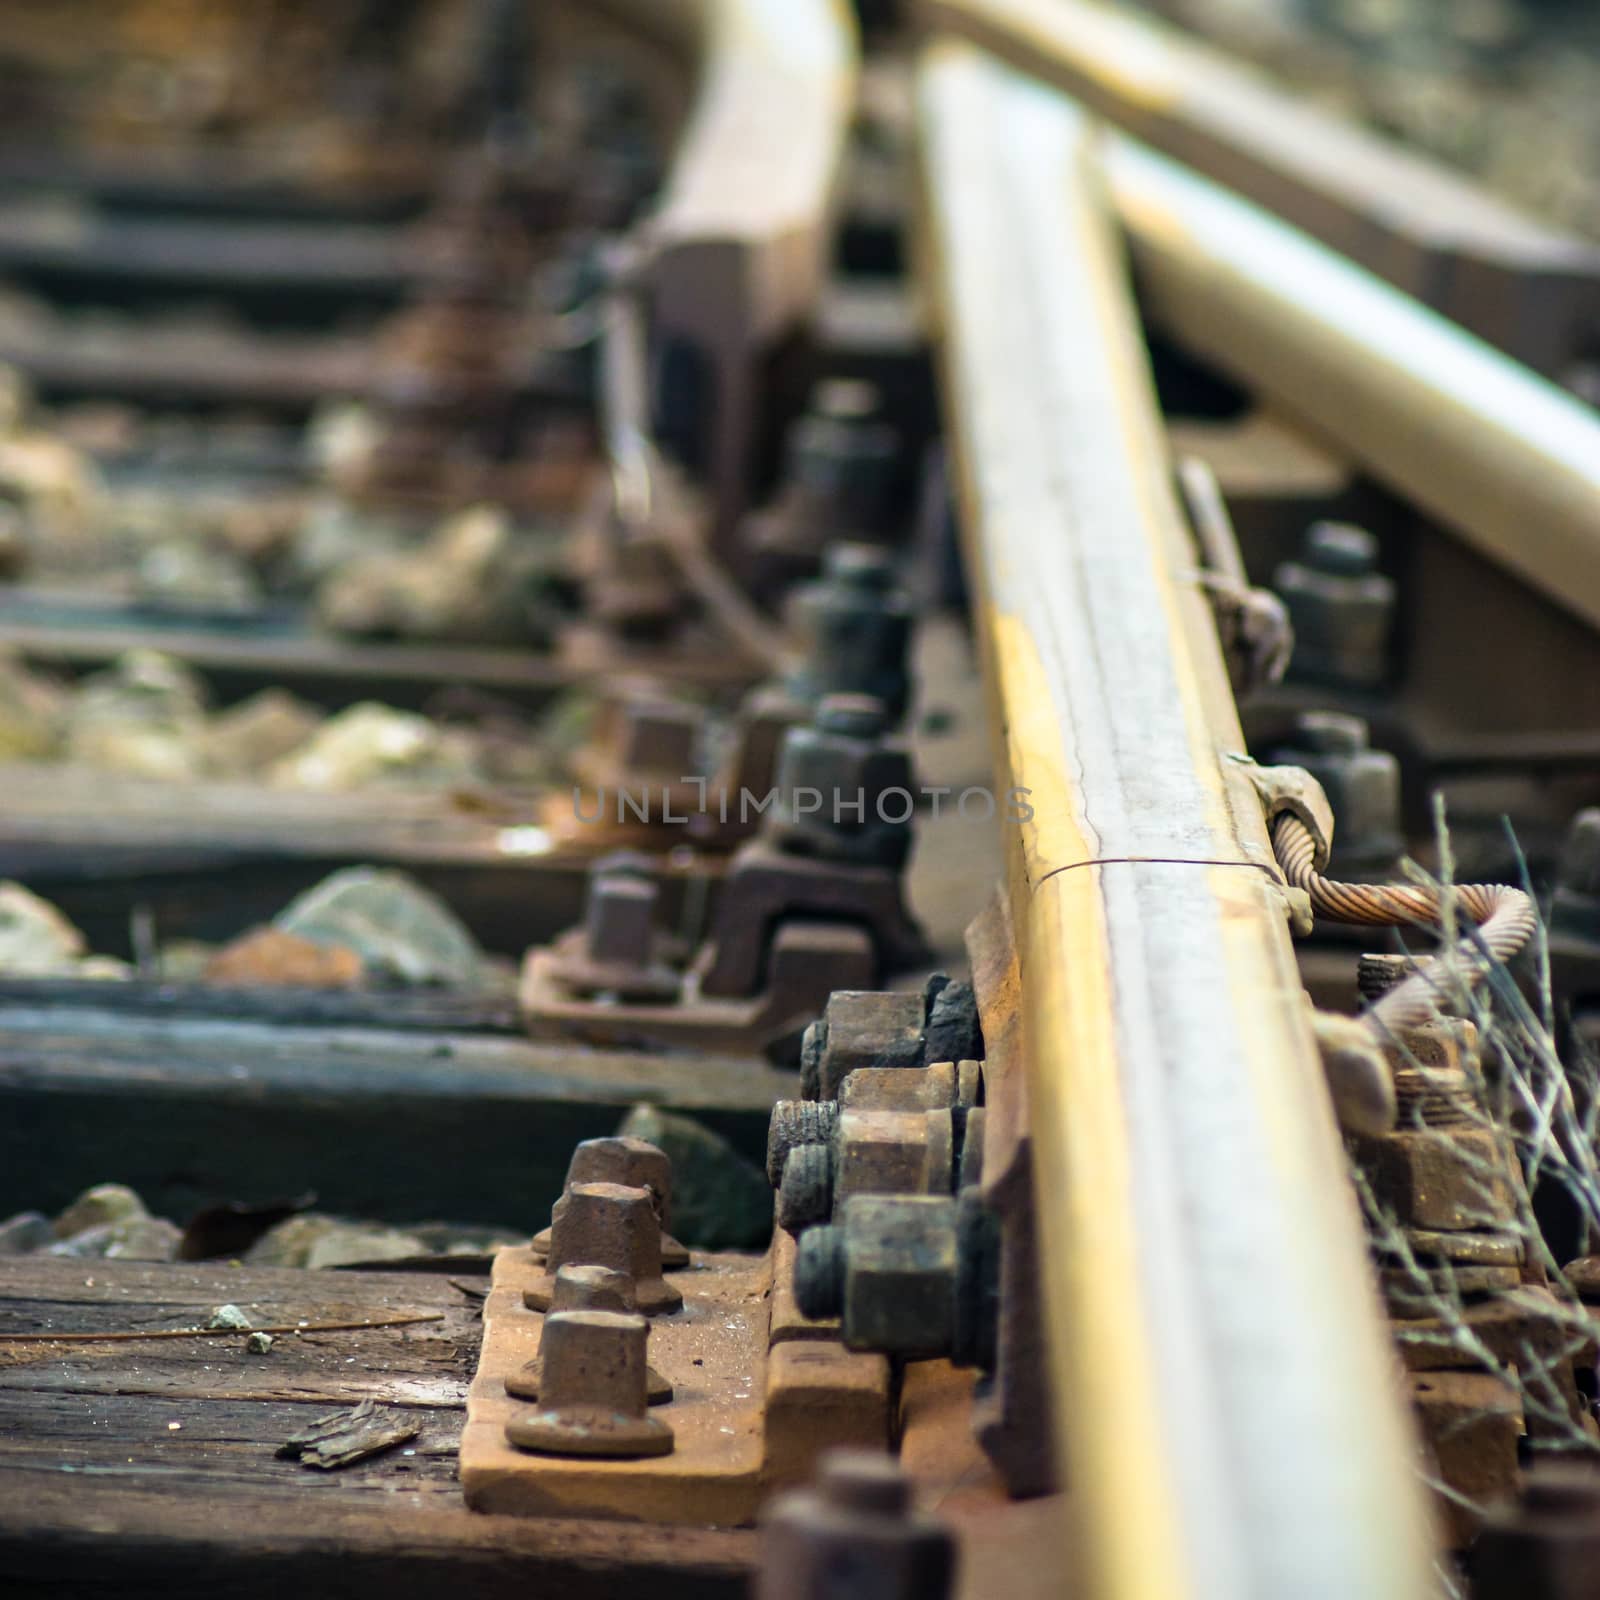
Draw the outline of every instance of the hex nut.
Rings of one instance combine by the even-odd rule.
[[[563,1265],[556,1274],[551,1309],[552,1314],[574,1311],[603,1311],[632,1314],[638,1310],[633,1283],[625,1274],[597,1265]],[[512,1397],[532,1401],[539,1400],[542,1387],[543,1365],[542,1354],[537,1354],[521,1368],[504,1379],[505,1391]],[[673,1396],[672,1384],[652,1366],[646,1366],[647,1401],[650,1405],[667,1403]]]
[[[1503,1152],[1492,1129],[1466,1128],[1398,1131],[1378,1139],[1355,1138],[1353,1144],[1358,1162],[1366,1173],[1377,1200],[1408,1226],[1447,1232],[1472,1232],[1513,1217],[1515,1204]]]
[[[795,1233],[826,1221],[832,1215],[834,1195],[835,1151],[831,1143],[799,1145],[790,1151],[786,1160],[777,1194],[776,1213],[778,1223],[786,1232]]]
[[[954,1343],[958,1252],[955,1201],[947,1195],[857,1195],[844,1207],[843,1228],[844,1285],[840,1316],[842,1339],[848,1348],[893,1352],[906,1357],[945,1355]]]
[[[949,1108],[930,1111],[865,1111],[841,1110],[835,1144],[834,1200],[836,1205],[853,1196],[876,1194],[948,1194],[954,1189],[954,1124]]]
[[[769,1123],[766,1168],[768,1179],[774,1188],[780,1185],[785,1162],[790,1151],[797,1146],[807,1144],[825,1144],[831,1142],[837,1125],[839,1107],[836,1103],[801,1099],[778,1101],[774,1106]]]
[[[925,1022],[921,997],[913,992],[839,990],[830,996],[823,1018],[812,1025],[816,1063],[814,1095],[803,1079],[802,1092],[805,1098],[837,1099],[842,1081],[855,1069],[867,1067],[919,1067],[924,1064]],[[805,1047],[802,1043],[802,1073],[806,1065]]]
[[[901,1468],[886,1455],[857,1451],[833,1451],[823,1458],[816,1489],[791,1492],[775,1499],[763,1514],[761,1563],[755,1589],[756,1600],[854,1600],[869,1595],[875,1600],[946,1600],[953,1588],[956,1560],[954,1538],[940,1523],[913,1510],[910,1485]]]
[[[572,1184],[554,1210],[546,1274],[524,1291],[524,1301],[533,1310],[549,1311],[554,1301],[555,1281],[561,1267],[574,1264],[601,1265],[622,1273],[632,1280],[639,1310],[648,1316],[681,1310],[683,1295],[663,1278],[660,1249],[661,1231],[650,1192],[644,1188],[602,1182]]]
[[[565,1311],[546,1317],[541,1344],[542,1376],[539,1410],[515,1415],[505,1428],[508,1441],[517,1448],[543,1454],[627,1459],[667,1454],[675,1444],[671,1426],[647,1413],[646,1345],[649,1325],[642,1315],[599,1311]]]
[[[844,1230],[840,1223],[808,1228],[799,1236],[794,1267],[794,1286],[796,1303],[802,1315],[813,1320],[830,1320],[839,1317],[844,1305]]]
[[[1308,530],[1299,559],[1279,565],[1270,583],[1287,608],[1296,641],[1289,671],[1292,678],[1358,688],[1374,688],[1388,676],[1388,647],[1396,596],[1394,582],[1376,570],[1378,547],[1370,532],[1344,524],[1318,523]]]
[[[645,1140],[622,1134],[581,1141],[575,1148],[567,1172],[564,1192],[579,1183],[602,1182],[647,1189],[661,1224],[661,1254],[663,1266],[672,1271],[689,1264],[690,1252],[669,1234],[672,1205],[672,1171],[670,1158],[661,1149]],[[534,1236],[530,1248],[536,1256],[549,1255],[550,1228]]]
[[[867,695],[835,695],[823,700],[810,726],[796,725],[785,733],[778,764],[778,801],[768,824],[771,837],[786,852],[847,864],[901,867],[909,852],[911,839],[912,771],[907,749],[886,737],[883,704]]]

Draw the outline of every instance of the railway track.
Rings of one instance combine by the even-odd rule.
[[[694,1592],[829,1596],[857,1561],[883,1595],[1336,1596],[1515,1593],[1545,1540],[1593,1538],[1578,1509],[1550,1532],[1510,1508],[1546,1457],[1592,1453],[1595,1161],[1587,1123],[1597,946],[1600,421],[1583,401],[1597,257],[1420,160],[1306,111],[1194,41],[1085,0],[920,0],[865,35],[833,0],[523,6],[434,0],[386,29],[354,2],[292,34],[331,111],[320,163],[280,137],[243,7],[208,46],[235,108],[201,136],[76,81],[65,42],[34,17],[15,44],[36,117],[0,168],[0,357],[9,376],[0,627],[0,1213],[0,1568],[10,1592],[170,1592],[221,1571],[231,1592]],[[164,82],[189,81],[151,6],[125,0],[112,36]],[[828,1464],[833,1445],[899,1457]]]

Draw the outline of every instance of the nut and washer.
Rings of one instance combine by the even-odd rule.
[[[908,1357],[947,1355],[955,1343],[955,1288],[958,1270],[956,1203],[950,1196],[861,1196],[844,1206],[842,1221],[802,1233],[796,1258],[795,1277],[796,1300],[803,1315],[817,1319],[840,1318],[842,1340],[848,1348],[891,1352]]]
[[[791,692],[802,702],[813,704],[832,694],[869,694],[883,702],[892,723],[901,721],[909,695],[907,660],[914,616],[909,596],[895,584],[892,559],[877,547],[836,543],[825,552],[822,578],[796,587],[785,608],[785,621],[800,646],[800,660],[787,681]]]
[[[840,1085],[848,1074],[861,1067],[919,1067],[924,1064],[926,1012],[922,996],[913,992],[840,990],[830,996],[822,1017],[808,1027],[802,1043],[801,1078],[802,1097],[808,1100],[834,1100],[838,1095]]]
[[[834,1101],[780,1100],[774,1106],[769,1125],[766,1166],[768,1180],[775,1189],[780,1185],[787,1156],[798,1146],[831,1143],[837,1124],[839,1108]]]
[[[643,1188],[602,1182],[572,1184],[555,1207],[546,1274],[523,1293],[528,1308],[548,1313],[554,1300],[556,1274],[566,1264],[603,1265],[631,1278],[639,1310],[646,1315],[669,1314],[682,1308],[683,1295],[663,1278],[660,1248],[660,1226],[649,1191]]]
[[[539,1410],[517,1415],[506,1426],[507,1439],[514,1447],[540,1454],[627,1459],[670,1453],[675,1441],[669,1424],[648,1414],[646,1368],[647,1320],[638,1314],[598,1311],[563,1311],[546,1317],[541,1344],[543,1391]]]
[[[762,1559],[755,1589],[756,1600],[895,1600],[945,1600],[952,1591],[956,1562],[955,1540],[939,1522],[913,1511],[910,1480],[889,1456],[837,1449],[822,1457],[816,1489],[791,1492],[774,1500],[762,1518]]]
[[[908,750],[890,738],[883,702],[864,695],[831,695],[821,702],[810,725],[792,726],[785,735],[778,764],[778,801],[769,824],[770,837],[787,853],[838,863],[901,868],[910,851],[913,778]]]
[[[662,1229],[661,1257],[664,1268],[674,1270],[689,1265],[690,1251],[664,1231],[671,1226],[672,1174],[670,1158],[656,1146],[636,1137],[616,1135],[582,1141],[575,1147],[564,1183],[567,1190],[580,1183],[609,1183],[648,1190]],[[551,1229],[546,1228],[532,1238],[530,1248],[537,1257],[549,1254]]]
[[[1271,585],[1287,607],[1295,641],[1289,677],[1358,688],[1374,688],[1389,675],[1389,641],[1396,599],[1394,582],[1377,570],[1378,544],[1369,531],[1343,523],[1319,522],[1307,531],[1299,559],[1282,563],[1273,573]]]
[[[636,1314],[637,1305],[633,1282],[625,1274],[598,1265],[570,1265],[561,1267],[555,1277],[551,1315],[572,1311],[597,1311]],[[543,1362],[542,1351],[503,1381],[507,1395],[534,1402],[541,1397]],[[650,1405],[666,1403],[674,1397],[671,1383],[652,1366],[646,1366],[647,1401]]]

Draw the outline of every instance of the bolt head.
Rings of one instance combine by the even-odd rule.
[[[883,703],[873,696],[853,694],[829,695],[818,706],[814,719],[814,727],[819,731],[837,736],[867,740],[879,738],[886,730],[887,720]]]
[[[876,385],[864,379],[833,377],[819,381],[812,390],[809,408],[816,414],[842,420],[860,420],[876,413],[881,406],[881,396]]]
[[[569,1189],[580,1183],[605,1183],[647,1190],[664,1227],[671,1221],[672,1169],[670,1158],[658,1147],[643,1139],[626,1135],[612,1135],[582,1141],[576,1146],[568,1168],[565,1187]]]
[[[1572,820],[1561,851],[1558,878],[1561,888],[1576,894],[1600,897],[1600,808],[1590,808],[1579,812]]]
[[[1353,755],[1370,748],[1370,735],[1367,723],[1361,717],[1334,711],[1307,711],[1296,718],[1292,742],[1296,748],[1327,755]]]
[[[908,1510],[911,1500],[911,1483],[905,1472],[893,1458],[880,1452],[841,1448],[828,1451],[821,1459],[818,1470],[818,1488],[823,1498],[845,1510],[897,1516]]]
[[[585,911],[585,935],[589,960],[598,964],[642,967],[651,963],[659,889],[655,882],[630,876],[615,876],[590,880]]]
[[[1353,524],[1325,521],[1312,524],[1305,536],[1303,553],[1306,563],[1318,570],[1332,575],[1357,577],[1377,570],[1378,542],[1370,532]]]
[[[894,583],[894,564],[889,552],[879,546],[853,541],[841,541],[830,545],[824,554],[823,563],[824,581],[855,588],[879,591],[888,589]]]
[[[552,1307],[552,1313],[572,1311],[600,1311],[629,1314],[635,1313],[637,1304],[632,1281],[625,1273],[594,1264],[570,1264],[561,1267],[556,1274]]]
[[[629,702],[623,709],[618,739],[618,757],[626,772],[666,773],[677,779],[691,774],[703,722],[699,708],[667,701]]]

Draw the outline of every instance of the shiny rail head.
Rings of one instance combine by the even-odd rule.
[[[1066,1450],[1091,1592],[1112,1595],[1413,1595],[1427,1591],[1427,1537],[1407,1427],[1389,1385],[1390,1358],[1277,890],[1225,671],[1181,512],[1090,119],[1062,97],[959,45],[934,44],[918,64],[917,99],[931,292],[942,331],[946,411],[960,469],[964,528],[991,694],[1001,709],[1000,779],[1030,787],[1034,818],[1010,837],[1010,902],[1021,965],[1047,1310],[1056,1392],[1073,1396]]]

